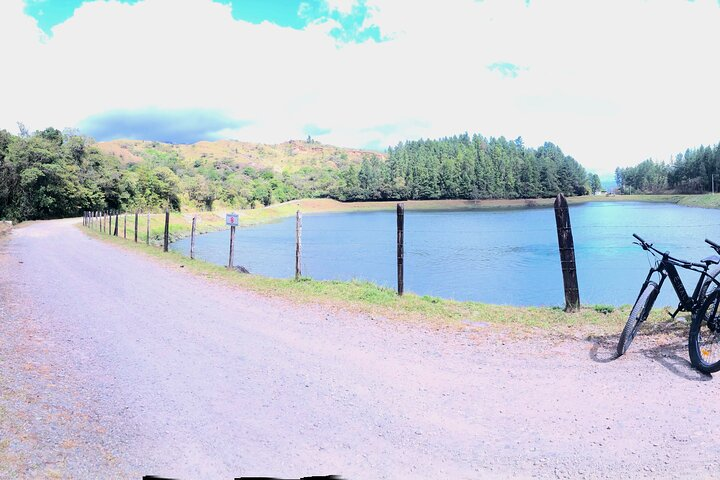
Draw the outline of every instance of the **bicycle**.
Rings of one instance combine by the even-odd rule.
[[[716,350],[715,346],[720,340],[720,318],[718,314],[718,305],[720,301],[720,289],[717,288],[706,294],[704,300],[693,316],[689,334],[688,349],[692,365],[700,371],[707,374],[717,372],[720,368],[720,349]],[[720,245],[707,239],[705,240],[720,254]]]
[[[717,311],[717,300],[720,296],[720,291],[716,287],[720,284],[715,278],[720,272],[720,268],[716,268],[709,273],[710,266],[720,264],[720,259],[717,255],[705,258],[698,263],[671,257],[668,252],[662,252],[636,234],[632,234],[637,244],[650,253],[656,258],[661,257],[648,273],[622,332],[617,347],[617,353],[620,357],[626,352],[633,340],[640,326],[647,318],[666,278],[670,278],[671,283],[679,299],[678,308],[669,316],[674,319],[680,311],[686,311],[692,313],[694,319],[696,312],[700,310],[705,306],[709,287],[713,285],[710,295],[716,299],[713,312]],[[676,268],[679,267],[701,273],[700,277],[691,296],[689,296]],[[705,239],[708,244],[720,254],[720,245]],[[659,281],[650,280],[656,273],[660,275]],[[720,359],[712,364],[720,370]],[[691,348],[691,361],[695,358]],[[689,342],[692,343],[692,327]],[[698,369],[703,370],[701,365]]]

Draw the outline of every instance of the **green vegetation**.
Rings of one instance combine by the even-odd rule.
[[[560,192],[570,195],[582,195],[597,187],[579,164],[549,142],[536,150],[525,148],[520,138],[510,141],[467,134],[438,140],[423,140],[403,143],[389,150],[387,155],[322,145],[311,139],[307,142],[293,141],[278,145],[262,145],[231,141],[202,142],[192,145],[170,145],[157,142],[116,141],[98,144],[74,133],[48,129],[29,134],[24,128],[19,136],[0,130],[0,218],[19,220],[78,216],[82,211],[103,209],[158,211],[168,206],[175,211],[208,211],[225,208],[250,209],[302,198],[334,198],[342,200],[481,199],[501,199],[551,197]]]
[[[560,148],[550,143],[546,143],[536,150],[524,147],[522,139],[507,141],[504,137],[487,139],[480,135],[465,134],[437,140],[408,141],[388,150],[387,162],[376,158],[364,158],[358,170],[352,165],[340,171],[341,182],[336,198],[343,200],[467,199],[499,199],[553,197],[562,192],[567,196],[584,195],[591,191],[591,181],[582,166],[571,157],[564,155]]]
[[[317,281],[306,277],[298,281],[291,279],[277,279],[248,274],[240,274],[220,266],[198,260],[192,260],[176,252],[163,253],[159,248],[101,234],[87,229],[82,230],[90,235],[143,254],[168,266],[176,267],[224,284],[251,290],[265,295],[276,296],[303,303],[318,303],[340,307],[372,316],[376,315],[394,319],[426,322],[448,326],[480,328],[485,324],[499,326],[512,326],[514,330],[530,327],[547,329],[552,332],[575,334],[617,334],[625,323],[630,307],[585,306],[580,312],[570,314],[557,307],[519,307],[457,301],[428,296],[421,296],[410,293],[398,297],[393,290],[364,281]],[[649,323],[656,323],[665,319],[666,315],[660,310],[654,310]]]
[[[716,194],[706,194],[704,195],[691,195],[683,196],[678,202],[678,204],[686,206],[694,207],[707,208],[720,208],[720,195]]]
[[[189,235],[191,231],[193,214],[183,214],[172,211],[169,222],[169,237],[171,242]],[[224,217],[208,212],[197,213],[196,230],[198,234],[219,230],[226,228]],[[150,230],[149,241],[151,245],[161,245],[163,241],[165,214],[150,214]],[[127,214],[127,222],[125,222],[124,215],[120,214],[118,218],[119,225],[118,232],[118,237],[124,237],[126,232],[127,239],[134,240],[135,231],[134,222],[134,214]],[[147,235],[148,214],[139,214],[138,219],[138,242],[147,242],[148,234]],[[93,230],[100,230],[100,220],[96,219],[93,224]],[[115,216],[111,220],[114,233]]]
[[[622,192],[655,193],[671,189],[680,193],[694,194],[706,192],[710,192],[712,188],[712,176],[715,175],[715,182],[720,181],[720,143],[714,146],[701,146],[695,149],[688,149],[684,154],[680,154],[669,164],[648,159],[634,167],[616,169],[616,179],[618,186]],[[719,190],[720,186],[716,185],[715,190]]]

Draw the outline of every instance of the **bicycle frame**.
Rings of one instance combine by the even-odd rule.
[[[675,265],[669,259],[669,253],[664,253],[661,259],[656,266],[651,268],[642,286],[637,298],[639,299],[640,296],[650,282],[653,274],[657,273],[661,276],[658,284],[658,293],[661,289],[665,279],[669,277],[674,290],[678,297],[680,302],[676,310],[670,315],[673,319],[679,311],[685,311],[692,312],[699,306],[698,303],[703,300],[698,298],[701,288],[707,278],[720,287],[720,282],[715,278],[709,275],[707,269],[699,270],[689,267],[685,267],[689,270],[695,271],[701,274],[693,292],[692,296],[689,296]]]

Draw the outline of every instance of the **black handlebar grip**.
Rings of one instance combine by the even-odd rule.
[[[716,248],[720,249],[720,245],[706,238],[705,241],[707,243],[713,247]]]
[[[638,234],[633,233],[633,237],[640,241],[641,243],[645,244],[648,242],[645,242],[642,238],[637,235]]]

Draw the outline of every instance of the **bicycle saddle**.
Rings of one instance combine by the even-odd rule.
[[[716,264],[720,263],[720,256],[716,255],[713,255],[702,259],[701,262],[706,264],[707,265]]]

